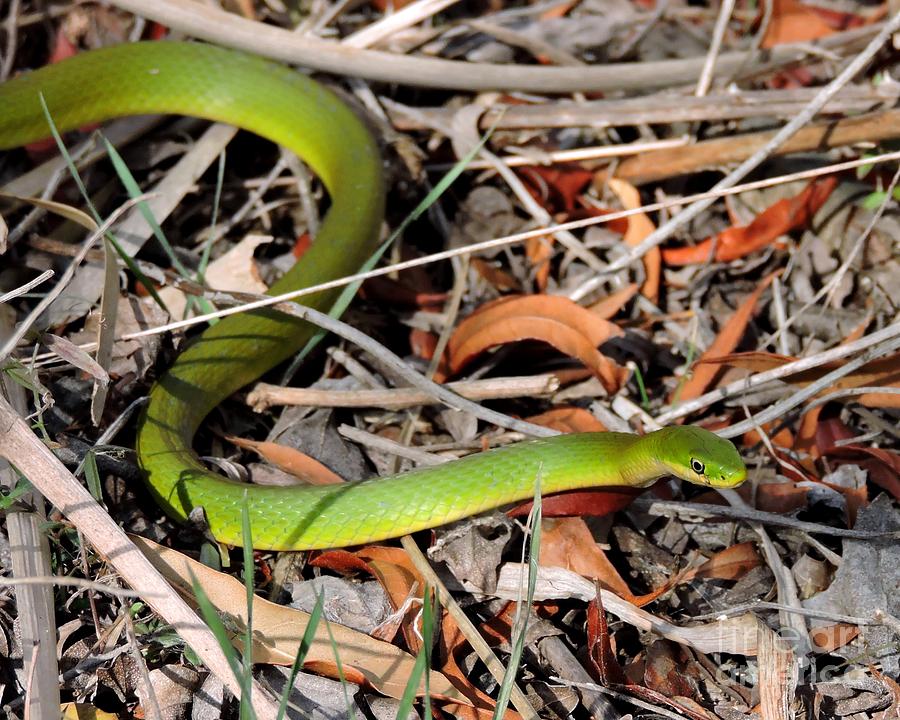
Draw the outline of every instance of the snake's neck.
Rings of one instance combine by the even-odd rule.
[[[660,478],[671,474],[669,468],[660,460],[657,447],[658,441],[653,432],[643,436],[636,436],[626,435],[631,441],[622,449],[619,472],[624,484],[637,487],[647,487]]]

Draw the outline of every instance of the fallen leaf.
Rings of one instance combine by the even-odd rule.
[[[828,394],[838,390],[866,386],[900,388],[900,352],[887,356],[875,359],[841,378],[822,391],[820,395]],[[759,351],[706,356],[706,352],[697,363],[735,367],[757,373],[774,369],[795,361],[797,358]],[[835,402],[856,402],[869,407],[900,408],[900,394],[871,392]],[[781,378],[782,381],[799,386],[805,386],[841,366],[844,361],[835,361]]]
[[[269,463],[294,476],[304,483],[312,485],[342,484],[346,481],[317,460],[297,449],[273,442],[244,439],[232,435],[225,438],[240,448],[254,451]]]
[[[746,227],[731,227],[718,234],[715,238],[709,238],[693,246],[662,249],[662,258],[667,265],[676,266],[713,262],[728,262],[738,259],[767,246],[789,231],[806,226],[822,206],[837,185],[837,179],[831,176],[813,181],[796,197],[780,200],[762,212]]]
[[[754,499],[754,507],[761,511],[788,514],[806,508],[808,503],[807,497],[811,488],[807,486],[801,486],[794,482],[776,482],[774,483],[761,483],[754,489],[747,486],[746,490],[743,486],[737,490],[747,501]]]
[[[661,272],[661,251],[657,246],[650,249],[642,258],[646,277],[640,292],[654,304],[658,303]],[[631,247],[637,246],[656,229],[655,225],[645,213],[628,216],[628,229],[624,236],[624,242]],[[617,196],[625,209],[633,210],[643,205],[638,189],[626,181],[618,178],[610,178],[607,182],[610,188]]]
[[[405,550],[398,547],[368,546],[356,552],[357,557],[364,561],[385,590],[395,611],[400,609],[411,596],[422,600],[425,587],[425,581],[411,562]],[[421,616],[421,603],[414,603],[408,606],[401,626],[407,646],[412,651],[419,652],[422,647],[420,628],[416,628],[416,619]]]
[[[642,686],[628,678],[617,661],[612,645],[600,591],[588,605],[588,652],[594,674],[602,685],[615,687],[655,705],[661,705],[675,709],[693,720],[717,720],[716,716],[711,714],[688,698],[671,697],[664,693],[651,688]]]
[[[772,0],[771,17],[761,44],[762,48],[770,48],[780,44],[806,42],[831,35],[836,31],[811,7],[794,0]]]
[[[830,653],[837,649],[846,645],[859,635],[859,629],[857,626],[841,623],[825,626],[812,629],[809,634],[812,642],[816,650],[823,653]]]
[[[340,679],[335,664],[335,652],[340,659],[342,670],[389,697],[401,698],[416,661],[415,657],[396,647],[340,625],[332,623],[329,633],[323,625],[317,631],[307,654],[304,668],[315,667],[331,673],[331,678]],[[236,631],[232,641],[240,650],[247,616],[247,594],[243,583],[228,575],[214,570],[178,552],[137,536],[130,536],[137,546],[185,599],[193,603],[192,579],[200,585],[226,625]],[[253,634],[252,659],[254,663],[268,663],[290,666],[293,662],[309,620],[307,613],[253,596]],[[469,701],[444,675],[432,670],[428,677],[432,697],[469,705]],[[416,694],[424,694],[424,678]]]
[[[542,525],[539,562],[543,566],[562,567],[589,578],[599,581],[601,585],[622,597],[631,598],[632,594],[628,586],[603,551],[595,541],[583,519],[577,517],[556,519],[544,519]]]
[[[595,314],[604,319],[611,319],[626,305],[637,292],[638,288],[637,283],[631,283],[614,293],[592,304],[588,309]]]
[[[842,541],[841,560],[828,589],[801,602],[804,607],[811,610],[860,617],[871,617],[873,609],[880,609],[890,616],[897,617],[900,611],[900,546],[894,538],[887,536],[881,538],[854,539],[845,537]],[[895,632],[886,625],[874,624],[860,627],[858,640],[842,654],[852,662],[897,665],[897,646]],[[900,531],[900,517],[895,502],[885,494],[879,494],[868,506],[860,510],[856,525],[856,529],[882,533],[895,533]],[[814,628],[831,623],[813,620],[810,625]]]
[[[529,339],[546,342],[565,354],[578,359],[596,374],[608,392],[615,392],[625,380],[627,371],[599,352],[597,346],[609,339],[624,334],[616,325],[599,317],[568,299],[560,296],[530,295],[499,299],[487,304],[462,321],[449,340],[447,351],[449,371],[454,374],[482,352],[493,346]]]
[[[221,256],[209,263],[204,274],[204,279],[207,286],[215,290],[263,294],[268,290],[267,286],[261,279],[253,255],[258,246],[272,242],[273,238],[267,235],[248,234],[233,247]],[[168,286],[157,291],[173,317],[180,318],[184,316],[187,303],[186,294],[174,287]]]
[[[691,654],[682,646],[667,640],[656,640],[648,647],[643,676],[645,687],[669,697],[692,698],[698,694],[699,681],[704,677],[705,673]]]
[[[693,571],[690,578],[712,578],[728,580],[737,580],[751,570],[761,564],[761,560],[756,550],[755,542],[744,542],[729,547],[716,553],[704,563]]]
[[[473,270],[492,287],[501,292],[505,292],[512,291],[521,292],[522,288],[518,280],[513,276],[501,268],[496,264],[482,258],[472,258],[470,264]]]
[[[434,352],[437,347],[438,340],[435,334],[426,330],[418,328],[411,328],[409,338],[410,349],[415,356],[423,359],[429,362],[434,356]]]
[[[766,276],[725,323],[713,342],[694,365],[691,376],[672,396],[677,396],[680,403],[700,396],[709,388],[719,371],[718,367],[707,360],[711,358],[717,358],[733,351],[743,337],[761,295],[775,277],[781,274],[780,270]]]
[[[850,462],[854,462],[868,471],[870,480],[887,491],[896,499],[900,501],[900,455],[890,449],[868,447],[860,445],[844,445],[830,448],[823,450],[823,455],[832,458],[837,458]]]
[[[529,422],[557,430],[563,433],[599,432],[607,431],[607,428],[588,411],[578,407],[557,407],[543,413],[526,418]]]
[[[559,212],[571,212],[576,206],[576,199],[587,187],[593,178],[594,173],[577,165],[559,163],[551,166],[523,166],[517,171],[529,192],[551,214]]]
[[[534,274],[536,287],[539,292],[543,293],[546,289],[550,271],[550,260],[553,254],[553,236],[528,237],[525,244],[526,257]]]
[[[634,499],[642,493],[643,489],[622,486],[561,493],[544,497],[541,504],[542,516],[547,518],[596,516],[600,517],[608,515],[628,507]],[[506,512],[509,517],[523,517],[529,514],[533,506],[533,500],[514,507]]]

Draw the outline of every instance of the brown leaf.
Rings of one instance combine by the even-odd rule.
[[[762,48],[769,48],[786,43],[806,42],[833,34],[835,31],[814,9],[795,0],[772,0],[772,8],[771,17],[762,42]]]
[[[296,449],[273,442],[244,439],[233,436],[225,436],[228,440],[239,447],[256,452],[268,462],[296,477],[306,484],[315,485],[341,484],[346,481],[314,458]]]
[[[859,629],[857,626],[841,623],[832,625],[817,627],[812,629],[809,634],[812,642],[817,651],[825,653],[829,653],[849,643],[859,635]]]
[[[608,392],[615,392],[624,381],[627,372],[597,350],[597,346],[610,338],[622,335],[622,331],[614,324],[599,317],[566,298],[558,296],[531,295],[503,299],[487,304],[464,320],[454,332],[448,344],[449,369],[454,374],[482,352],[493,346],[524,340],[537,340],[546,342],[565,354],[578,359],[596,374]]]
[[[686,648],[667,640],[655,640],[648,650],[643,676],[646,687],[670,697],[693,698],[698,692],[697,678],[705,674],[691,654]]]
[[[715,554],[710,558],[693,573],[693,577],[722,579],[729,580],[737,580],[752,569],[760,565],[761,561],[753,542],[744,542],[729,547]]]
[[[553,240],[552,236],[529,237],[525,244],[525,252],[531,268],[533,269],[535,280],[535,285],[538,291],[543,293],[546,289],[550,271],[550,260],[553,254]]]
[[[836,390],[866,386],[889,387],[900,387],[900,352],[874,360],[844,376],[822,391],[820,395],[828,394]],[[777,368],[796,360],[796,358],[760,351],[725,354],[707,357],[707,353],[697,362],[713,365],[737,367],[756,373],[762,372]],[[838,368],[844,361],[835,361],[784,377],[783,381],[799,386],[805,386]],[[853,397],[847,400],[871,407],[894,408],[900,407],[900,395],[894,394],[873,392]]]
[[[652,248],[643,256],[642,260],[645,269],[646,279],[641,289],[641,293],[656,305],[658,301],[661,272],[661,251],[657,246]],[[645,213],[628,216],[628,229],[624,236],[625,243],[632,247],[637,246],[656,229],[655,225]],[[638,189],[623,179],[615,178],[610,178],[607,182],[610,188],[617,196],[625,209],[633,210],[642,206],[642,201]]]
[[[676,266],[714,262],[730,262],[767,246],[789,231],[806,226],[827,199],[836,186],[837,179],[831,176],[813,181],[796,197],[780,200],[762,212],[746,227],[730,227],[713,238],[709,238],[693,246],[662,249],[662,258],[667,265]]]
[[[499,291],[515,291],[520,292],[522,289],[518,280],[513,276],[492,262],[481,258],[472,258],[470,262],[472,268],[491,286]]]
[[[709,388],[719,371],[717,367],[707,362],[707,358],[715,358],[732,352],[743,337],[761,295],[775,277],[781,273],[780,270],[768,275],[745,300],[725,324],[713,342],[694,365],[692,376],[682,385],[677,399],[681,402],[699,397]]]
[[[854,462],[868,471],[871,481],[890,493],[896,500],[900,500],[900,455],[893,451],[882,448],[875,448],[858,445],[844,445],[837,447],[832,447],[823,451],[823,455]]]
[[[631,283],[614,293],[592,304],[588,309],[595,314],[604,319],[611,319],[628,303],[638,290],[637,283]]]
[[[587,577],[598,580],[606,588],[623,597],[630,598],[632,594],[626,583],[593,538],[583,519],[574,518],[547,519],[543,520],[540,550],[540,565],[562,567]]]
[[[577,196],[583,192],[593,178],[593,172],[574,164],[565,164],[559,163],[552,166],[522,166],[517,172],[521,177],[526,187],[535,199],[551,214],[564,211],[571,211],[575,208]]]
[[[588,411],[578,407],[557,407],[543,413],[528,417],[529,422],[557,430],[563,433],[598,432],[606,431],[608,429]]]
[[[401,698],[416,661],[413,656],[394,646],[332,622],[329,635],[324,626],[318,628],[303,666],[335,671],[334,660],[336,650],[345,670],[350,669],[356,677],[388,697]],[[247,615],[247,594],[243,583],[173,550],[136,536],[130,536],[137,546],[186,600],[193,603],[192,581],[196,580],[220,615],[235,632],[232,642],[240,649]],[[253,661],[291,666],[294,660],[309,620],[309,614],[278,604],[253,596]],[[466,697],[439,672],[429,671],[430,690],[433,697],[470,705]],[[417,693],[424,694],[424,680]]]
[[[420,600],[424,597],[425,581],[411,562],[405,550],[398,547],[368,546],[355,553],[361,560],[365,561],[373,574],[385,590],[395,611],[400,609],[412,595]],[[407,646],[410,650],[417,652],[421,650],[422,644],[421,635],[417,632],[416,621],[421,612],[421,604],[412,603],[407,609],[401,625]]]

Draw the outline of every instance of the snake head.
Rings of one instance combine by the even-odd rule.
[[[734,445],[729,441],[699,427],[683,426],[666,428],[658,431],[664,451],[658,452],[657,456],[672,474],[691,483],[719,488],[733,488],[746,481],[747,471],[743,461]]]

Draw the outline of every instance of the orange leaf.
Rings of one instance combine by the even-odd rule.
[[[344,482],[342,478],[318,461],[299,450],[272,442],[244,439],[233,436],[225,436],[228,440],[239,447],[254,451],[270,463],[308,484],[315,485],[340,484]]]
[[[411,328],[409,336],[409,340],[411,351],[415,356],[429,361],[433,358],[435,350],[437,346],[437,338],[433,332],[419,328]]]
[[[874,359],[862,367],[846,375],[824,390],[819,394],[826,394],[838,389],[845,389],[863,386],[900,387],[900,353]],[[792,362],[797,358],[759,351],[740,353],[733,353],[707,357],[707,353],[696,362],[711,365],[736,367],[755,372],[764,372]],[[803,387],[839,367],[845,361],[835,361],[784,377],[783,381]],[[852,401],[871,407],[900,408],[900,394],[872,392],[853,397]]]
[[[729,262],[768,246],[780,236],[790,231],[807,225],[836,187],[837,178],[829,177],[813,181],[799,194],[792,198],[780,200],[762,212],[748,226],[728,228],[714,238],[709,238],[694,246],[662,249],[662,258],[667,265],[678,266],[712,261]]]
[[[526,187],[535,199],[550,213],[574,210],[577,196],[583,192],[593,178],[593,172],[573,164],[556,164],[552,166],[522,166],[518,171]]]
[[[661,271],[661,253],[659,247],[654,247],[643,256],[643,261],[646,277],[641,293],[656,305],[658,301]],[[657,228],[645,213],[628,216],[628,229],[624,237],[625,243],[632,247],[637,246]],[[606,182],[619,199],[625,209],[632,210],[641,207],[642,203],[639,190],[624,180],[617,178],[611,178]]]
[[[755,567],[759,566],[761,561],[753,542],[744,542],[729,547],[715,554],[695,571],[694,577],[711,578],[730,580],[737,580]]]
[[[712,383],[719,371],[717,367],[703,363],[707,358],[720,356],[732,352],[742,338],[762,293],[781,271],[779,270],[765,277],[751,295],[747,297],[738,309],[729,319],[708,349],[703,353],[693,369],[693,374],[682,387],[678,395],[679,401],[686,401],[700,396]]]
[[[630,284],[591,305],[588,309],[595,314],[604,319],[610,319],[616,315],[627,303],[634,295],[637,291],[638,287],[634,282]]]
[[[810,488],[800,486],[792,482],[778,482],[774,483],[761,483],[756,489],[754,507],[765,512],[782,513],[786,514],[807,508],[807,498]],[[753,498],[754,492],[746,492],[746,500]]]
[[[407,600],[415,586],[415,597],[422,599],[426,582],[412,564],[405,550],[397,547],[368,546],[355,553],[359,558],[365,561],[388,595],[395,610],[399,610]],[[402,628],[408,649],[417,653],[421,648],[422,642],[415,625],[415,621],[421,610],[421,605],[413,603],[407,609],[402,624]]]
[[[610,338],[622,335],[622,331],[614,324],[599,317],[568,299],[560,296],[531,295],[511,298],[504,298],[487,304],[464,320],[450,338],[448,345],[449,370],[456,373],[480,353],[494,346],[528,339],[546,342],[565,354],[580,360],[596,374],[608,392],[615,392],[624,381],[627,372],[597,350],[598,345]]]
[[[553,319],[569,325],[585,335],[595,347],[613,337],[619,337],[623,334],[619,327],[565,297],[546,295],[519,295],[504,297],[484,304],[461,322],[452,335],[448,344],[452,354],[454,348],[465,342],[471,335],[500,320],[520,316],[527,317],[536,316]]]
[[[542,525],[542,530],[539,561],[541,565],[561,567],[593,579],[599,580],[604,587],[623,597],[631,597],[633,593],[593,538],[585,522],[580,518],[562,518],[560,519],[545,519]]]
[[[795,0],[772,0],[772,15],[762,42],[762,48],[770,48],[776,45],[786,43],[806,42],[833,34],[835,30],[813,9]]]
[[[526,257],[534,270],[535,278],[535,284],[539,292],[543,293],[546,289],[550,271],[550,259],[553,254],[553,240],[552,236],[540,236],[526,239],[525,247]]]
[[[827,653],[835,650],[849,643],[859,635],[859,627],[847,624],[840,623],[833,625],[814,628],[810,632],[810,637],[814,645],[818,651]]]
[[[529,422],[558,430],[563,433],[592,432],[602,432],[608,429],[588,411],[578,407],[557,407],[543,413],[526,418]]]
[[[875,448],[858,445],[843,445],[823,450],[823,454],[829,457],[839,458],[849,461],[854,461],[868,471],[871,481],[888,491],[895,499],[900,500],[900,455],[893,451],[882,448]]]
[[[499,291],[521,291],[521,286],[518,280],[509,273],[503,270],[492,262],[481,258],[472,258],[470,262],[473,269],[491,286]]]
[[[441,629],[443,641],[440,651],[439,665],[441,673],[473,704],[472,708],[466,705],[444,705],[447,711],[464,720],[491,720],[495,704],[494,700],[474,686],[470,680],[471,674],[460,667],[456,656],[464,650],[467,645],[467,640],[450,615],[446,612]],[[511,709],[507,709],[504,720],[521,720],[521,716]],[[507,634],[506,641],[511,640]]]

